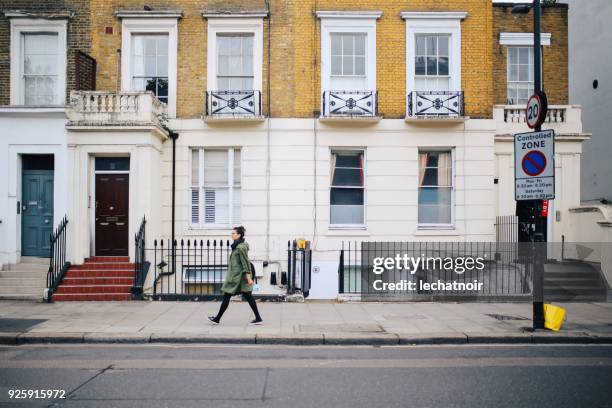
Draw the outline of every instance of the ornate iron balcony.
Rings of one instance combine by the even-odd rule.
[[[324,91],[322,103],[322,117],[350,117],[354,116],[359,117],[373,117],[377,115],[378,111],[378,98],[377,91]]]
[[[462,91],[413,91],[408,94],[408,117],[425,117],[429,116],[438,117],[464,117],[464,95]]]
[[[229,117],[261,117],[261,92],[254,90],[247,90],[245,91],[208,91],[206,94],[206,116]]]

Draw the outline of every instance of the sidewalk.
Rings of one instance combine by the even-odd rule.
[[[248,326],[253,315],[246,302],[231,302],[219,326],[211,325],[206,318],[218,310],[219,302],[167,302],[145,301],[121,302],[61,302],[49,304],[19,301],[0,301],[0,344],[51,343],[231,343],[258,344],[360,344],[367,345],[402,344],[521,343],[612,343],[612,303],[574,303],[558,304],[567,309],[567,320],[560,332],[542,331],[531,333],[523,330],[531,326],[531,303],[346,303],[324,302],[288,303],[257,302],[265,324],[258,326]]]

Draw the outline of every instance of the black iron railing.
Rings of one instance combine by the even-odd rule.
[[[508,215],[506,216],[496,216],[495,225],[496,241],[499,247],[502,247],[504,250],[496,254],[496,259],[501,259],[502,256],[507,257],[503,260],[510,262],[518,257],[518,228],[519,226],[518,217],[514,215]]]
[[[70,265],[66,257],[67,235],[67,227],[68,221],[65,215],[56,228],[50,235],[50,263],[47,275],[47,301],[52,301],[52,295],[63,278]]]
[[[143,292],[143,285],[149,268],[149,264],[146,260],[145,244],[146,232],[146,218],[143,216],[139,229],[135,236],[134,246],[135,250],[134,255],[135,262],[134,263],[134,283],[131,291],[133,296],[139,298]]]
[[[431,116],[438,117],[460,117],[464,116],[464,95],[462,91],[413,91],[408,94],[408,99],[407,104],[409,117]]]
[[[505,300],[529,301],[531,297],[531,271],[530,264],[516,259],[516,247],[493,242],[343,242],[339,260],[339,293],[344,294],[361,295],[362,300],[382,300],[390,297],[399,300],[477,300],[489,301],[498,299]],[[381,282],[391,283],[404,282],[407,287],[381,290]],[[418,261],[420,257],[421,262],[415,269],[411,259]],[[386,259],[392,259],[387,266],[382,262]],[[408,259],[407,268],[403,262],[404,256]],[[395,263],[398,255],[401,259],[399,264]]]
[[[226,276],[231,249],[229,240],[213,240],[183,239],[174,242],[173,249],[169,239],[163,240],[154,240],[153,247],[145,250],[152,253],[149,258],[152,262],[149,272],[151,276],[152,287],[146,290],[155,300],[178,300],[185,299],[197,300],[214,299],[222,296],[220,289]]]
[[[355,116],[361,117],[366,116],[376,116],[378,113],[378,96],[377,91],[350,91],[345,90],[341,91],[324,91],[322,98],[322,117],[346,116],[350,117]]]
[[[246,117],[252,116],[254,117],[261,116],[261,108],[262,104],[260,91],[252,90],[244,91],[208,91],[206,94],[206,116],[233,117],[231,116]]]
[[[298,243],[294,240],[293,242],[289,241],[287,250],[288,258],[287,294],[292,294],[300,291],[305,298],[309,295],[309,291],[311,287],[311,268],[312,250],[308,248],[298,248]]]

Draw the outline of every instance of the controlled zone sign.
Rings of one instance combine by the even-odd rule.
[[[550,200],[555,198],[554,130],[546,130],[538,132],[521,133],[514,136],[515,174],[515,201],[528,200]]]

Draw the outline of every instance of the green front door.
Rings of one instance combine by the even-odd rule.
[[[23,170],[21,211],[22,215],[22,233],[21,252],[22,256],[50,257],[50,237],[53,227],[53,170]]]

